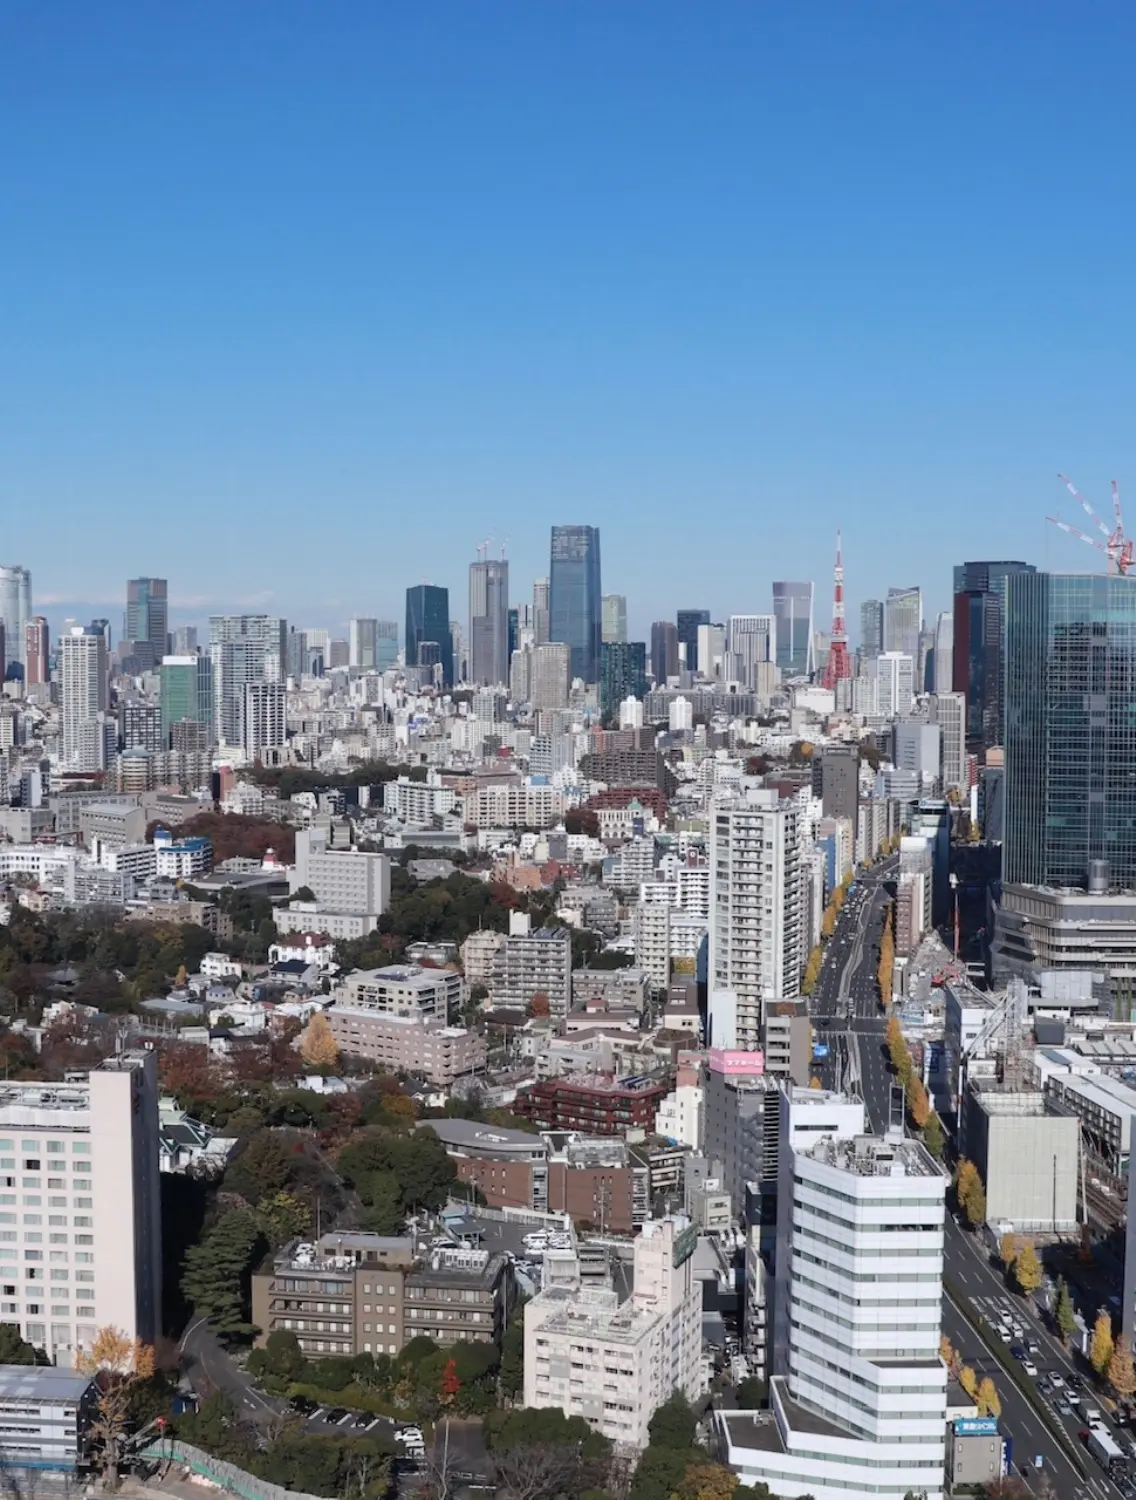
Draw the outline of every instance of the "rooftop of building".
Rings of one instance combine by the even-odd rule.
[[[857,1176],[884,1178],[916,1177],[942,1177],[942,1170],[919,1144],[912,1140],[863,1135],[842,1139],[826,1136],[800,1153],[824,1164],[840,1168]]]
[[[638,1307],[630,1300],[620,1301],[617,1292],[604,1288],[587,1286],[579,1288],[551,1287],[539,1294],[540,1306],[551,1310],[541,1319],[538,1338],[546,1333],[580,1335],[616,1342],[636,1343],[659,1318],[658,1311]]]
[[[347,976],[348,982],[358,985],[377,984],[402,984],[414,987],[432,986],[451,977],[455,971],[411,964],[393,964],[371,969],[358,970]]]
[[[408,1279],[409,1284],[422,1286],[448,1284],[487,1291],[493,1288],[507,1263],[506,1253],[459,1247],[433,1248]]]
[[[667,1088],[666,1080],[660,1075],[645,1074],[622,1077],[609,1074],[585,1073],[573,1073],[560,1077],[541,1080],[534,1087],[543,1090],[569,1089],[608,1094],[640,1094],[656,1088]]]
[[[273,1256],[273,1265],[277,1271],[290,1269],[314,1271],[350,1269],[357,1265],[375,1262],[410,1265],[414,1257],[414,1242],[412,1238],[383,1236],[362,1231],[325,1233],[317,1242],[296,1240]]]
[[[514,1151],[527,1157],[543,1147],[542,1137],[529,1132],[457,1118],[438,1118],[418,1122],[418,1128],[432,1130],[444,1144],[471,1150],[480,1149],[502,1154]]]
[[[93,1377],[70,1369],[48,1366],[0,1365],[0,1401],[9,1400],[40,1402],[78,1402],[92,1383]]]
[[[1045,1095],[1038,1090],[1015,1088],[993,1079],[977,1077],[970,1080],[969,1086],[973,1097],[986,1114],[1041,1117],[1047,1114]]]

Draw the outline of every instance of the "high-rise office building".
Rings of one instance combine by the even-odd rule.
[[[860,611],[860,652],[862,667],[874,661],[884,649],[884,605],[882,601],[870,599],[862,603]]]
[[[531,706],[535,710],[553,710],[565,708],[568,704],[571,684],[571,649],[566,643],[547,643],[533,649],[529,673],[529,685]]]
[[[775,581],[772,586],[773,602],[773,613],[776,623],[776,662],[784,677],[803,677],[811,675],[814,670],[813,601],[813,582],[793,581]]]
[[[983,755],[988,748],[1004,743],[1004,679],[1002,654],[1005,592],[1008,578],[1020,573],[1034,574],[1034,566],[1020,561],[976,561],[954,567],[954,588],[952,670],[954,691],[964,693],[967,701],[967,744],[969,752]]]
[[[940,1356],[946,1175],[919,1142],[890,1134],[884,1138],[867,1133],[862,1104],[821,1090],[793,1088],[780,1096],[772,1379],[769,1383],[774,1430],[759,1441],[750,1414],[718,1416],[723,1460],[747,1483],[763,1483],[778,1498],[809,1492],[855,1500],[901,1500],[906,1494],[940,1500],[944,1491],[947,1370]]]
[[[107,712],[109,699],[108,658],[104,635],[89,628],[74,627],[60,637],[61,716],[62,722],[62,757],[64,765],[72,770],[90,772],[105,769],[105,758],[97,725]]]
[[[700,667],[698,652],[698,632],[700,627],[710,623],[710,611],[701,609],[686,609],[677,611],[676,620],[677,641],[688,672],[696,672]]]
[[[966,700],[964,694],[945,692],[933,695],[929,700],[929,722],[939,725],[941,733],[941,778],[944,792],[954,788],[968,790],[969,781],[965,734],[966,716]]]
[[[213,739],[215,708],[212,661],[209,656],[199,652],[181,656],[170,655],[163,658],[159,672],[161,718],[163,747],[171,747],[173,726],[187,721],[202,725],[207,732],[207,742]]]
[[[736,793],[721,797],[710,814],[711,903],[709,933],[708,974],[711,1045],[752,1051],[760,1046],[766,1008],[779,1001],[798,997],[805,945],[804,886],[800,856],[799,812],[795,804],[780,800],[776,792],[745,779]]]
[[[348,666],[362,670],[374,670],[377,664],[377,644],[378,622],[375,618],[353,618],[349,623],[348,650]]]
[[[452,688],[454,684],[454,657],[450,618],[448,588],[421,583],[406,590],[405,664],[408,668],[435,664],[424,659],[422,649],[425,644],[434,643],[437,653],[433,660],[442,667],[442,688]]]
[[[20,566],[0,566],[0,621],[3,625],[6,657],[4,665],[6,675],[8,669],[16,664],[23,670],[26,647],[26,625],[31,616],[31,575],[29,570]]]
[[[170,655],[179,656],[192,655],[198,651],[198,629],[194,626],[182,626],[173,628],[170,634]]]
[[[953,689],[953,615],[949,612],[941,612],[938,616],[935,629],[931,685],[929,690],[940,695],[950,693]]]
[[[469,566],[469,682],[480,685],[507,684],[509,669],[508,633],[508,561],[502,560],[479,560]]]
[[[911,709],[915,693],[915,664],[913,658],[905,653],[888,651],[881,654],[876,661],[877,690],[876,711],[881,717],[896,718],[907,714]]]
[[[602,611],[600,533],[597,527],[582,525],[553,526],[551,537],[549,594],[549,640],[570,645],[571,650],[571,675],[589,684],[598,683],[602,634]]]
[[[726,675],[729,680],[735,680],[750,688],[756,685],[758,664],[774,662],[776,657],[776,621],[772,614],[750,614],[746,615],[733,615],[728,618],[726,648],[730,664]]]
[[[245,724],[245,689],[250,683],[283,682],[289,669],[289,633],[285,619],[263,615],[227,615],[211,617],[211,658],[214,696],[214,730],[222,746],[242,747]]]
[[[612,594],[602,596],[602,642],[607,643],[623,643],[627,641],[627,600],[625,595]]]
[[[123,649],[137,658],[144,667],[154,667],[168,652],[168,582],[164,579],[143,577],[128,580]]]
[[[375,669],[381,672],[394,668],[397,664],[398,652],[398,622],[379,619],[376,623],[376,652]]]
[[[37,615],[30,619],[25,628],[25,681],[28,686],[44,685],[49,680],[49,631],[47,618]],[[0,624],[0,632],[4,628]]]
[[[549,603],[550,583],[548,577],[535,580],[533,590],[533,620],[534,644],[541,645],[549,642]]]
[[[657,685],[664,686],[667,679],[678,675],[678,634],[676,625],[668,621],[655,621],[651,628],[651,673]]]
[[[647,690],[645,642],[603,642],[601,650],[600,689],[601,714],[605,720],[616,719],[621,704],[628,696],[643,700]]]
[[[1004,882],[1061,888],[1091,885],[1127,889],[1136,886],[1136,727],[1131,710],[1136,699],[1136,579],[1121,576],[1065,575],[1018,572],[1007,577],[1005,595],[1005,792]]]
[[[885,603],[884,638],[884,648],[886,652],[907,654],[917,663],[920,659],[920,636],[922,629],[922,594],[918,587],[905,588],[890,588]]]
[[[521,619],[521,607],[512,606],[507,610],[507,660],[511,662],[513,653],[517,650],[520,641]]]

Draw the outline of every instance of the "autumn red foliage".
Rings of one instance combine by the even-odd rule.
[[[295,836],[293,828],[273,821],[236,814],[226,814],[208,811],[195,815],[171,830],[175,837],[203,836],[211,840],[215,865],[231,858],[262,859],[270,847],[282,863],[294,863]],[[155,830],[163,825],[156,821],[148,827],[146,837],[151,842]]]

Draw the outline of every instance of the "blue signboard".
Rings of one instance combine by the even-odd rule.
[[[812,1054],[814,1059],[820,1059],[827,1058],[829,1052],[829,1048],[827,1044],[822,1042],[815,1042],[813,1045]]]
[[[956,1420],[954,1424],[955,1435],[988,1436],[997,1436],[998,1428],[997,1419],[991,1417],[979,1418],[961,1418]]]

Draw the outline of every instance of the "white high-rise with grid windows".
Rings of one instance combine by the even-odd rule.
[[[156,1053],[125,1053],[63,1083],[0,1083],[0,1320],[18,1325],[21,1335],[63,1366],[73,1364],[79,1349],[89,1349],[99,1328],[112,1325],[152,1346],[160,1329],[161,1238]]]
[[[748,1483],[765,1482],[775,1496],[795,1497],[807,1492],[818,1500],[899,1500],[910,1493],[940,1500],[944,1486],[947,1372],[940,1355],[946,1175],[919,1142],[896,1135],[883,1138],[863,1133],[863,1104],[816,1090],[794,1089],[781,1102],[774,1322],[774,1373],[770,1383],[770,1414],[721,1413],[716,1421],[723,1459]]]
[[[776,1001],[798,998],[805,940],[804,899],[798,807],[745,777],[734,790],[721,794],[711,812],[709,943],[709,1003],[712,1045],[749,1051],[760,1047],[765,1008]]]

